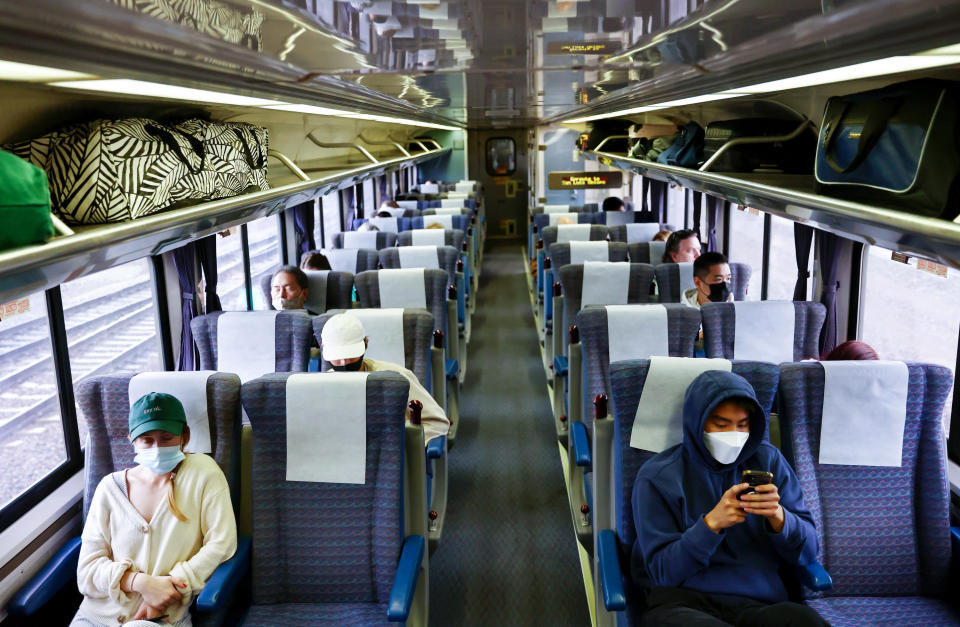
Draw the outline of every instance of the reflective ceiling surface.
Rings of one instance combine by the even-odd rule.
[[[672,97],[683,97],[808,71],[957,42],[958,4],[956,0],[449,0],[70,0],[0,0],[0,59],[54,63],[104,76],[145,78],[193,86],[215,86],[239,93],[305,104],[350,107],[354,110],[478,128],[528,125],[581,113],[603,112]]]

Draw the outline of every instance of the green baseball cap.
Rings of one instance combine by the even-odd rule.
[[[177,398],[169,394],[156,392],[152,392],[143,396],[132,405],[129,415],[129,437],[131,441],[135,439],[144,433],[155,430],[162,430],[179,436],[186,425],[186,418],[184,408]]]

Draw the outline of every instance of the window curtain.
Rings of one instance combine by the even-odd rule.
[[[698,240],[703,241],[703,239],[700,228],[702,217],[702,207],[703,195],[695,191],[688,190],[686,193],[687,203],[693,205],[693,220],[692,229],[696,232]]]
[[[826,307],[826,317],[821,337],[820,346],[821,354],[826,353],[835,348],[838,342],[837,281],[840,251],[843,240],[832,233],[817,230],[816,235],[817,247],[819,251],[820,268],[823,286],[820,302]]]
[[[810,253],[814,235],[814,229],[807,225],[794,222],[795,253],[797,272],[797,276],[793,298],[794,301],[807,301],[808,279],[810,275],[808,270]]]
[[[354,230],[353,221],[355,214],[354,203],[355,191],[353,186],[351,186],[342,190],[341,200],[342,198],[341,208],[344,218],[345,230]]]
[[[650,180],[650,210],[654,213],[655,221],[661,223],[666,222],[667,183],[656,180]]]
[[[177,365],[177,371],[195,371],[197,360],[191,326],[191,322],[196,316],[195,296],[196,282],[195,265],[196,261],[195,244],[191,242],[173,251],[173,260],[177,273],[181,296],[181,318],[182,322],[180,344],[180,352]]]
[[[197,241],[197,255],[203,273],[205,286],[205,312],[209,313],[223,310],[217,291],[218,277],[218,264],[216,250],[216,235],[212,235]]]
[[[641,196],[641,206],[640,210],[645,212],[649,210],[648,196],[650,188],[650,180],[646,177],[642,177]]]
[[[707,195],[707,251],[720,252],[720,247],[717,240],[716,229],[719,219],[720,207],[729,205],[729,201],[719,198],[713,196]]]
[[[379,192],[381,204],[382,203],[387,200],[392,200],[392,197],[388,198],[388,194],[387,175],[384,175],[378,178]]]
[[[291,210],[294,221],[294,229],[296,234],[298,255],[297,256],[298,261],[307,251],[316,249],[316,245],[314,237],[314,228],[315,224],[314,213],[315,200],[295,206]]]

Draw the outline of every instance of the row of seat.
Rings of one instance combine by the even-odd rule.
[[[628,243],[639,242],[650,242],[656,234],[663,230],[676,231],[672,225],[658,222],[634,222],[638,217],[647,217],[636,212],[599,212],[595,213],[545,214],[533,214],[529,215],[528,234],[528,252],[532,261],[535,257],[539,240],[544,239],[544,249],[549,249],[549,244],[558,241],[570,241],[574,239],[606,239]]]

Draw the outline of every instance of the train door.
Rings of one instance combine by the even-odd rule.
[[[528,197],[527,156],[528,129],[503,129],[499,130],[479,130],[470,132],[470,172],[472,178],[482,183],[484,190],[488,235],[497,238],[518,238],[525,227],[526,206]]]

